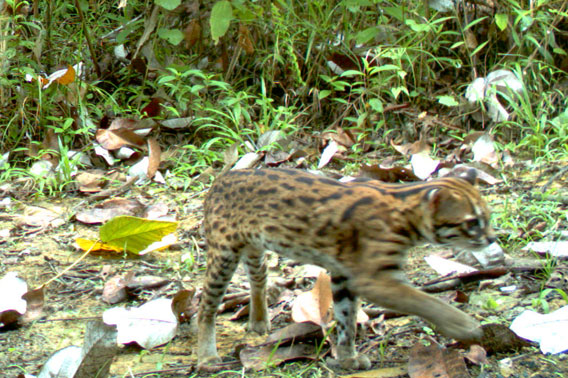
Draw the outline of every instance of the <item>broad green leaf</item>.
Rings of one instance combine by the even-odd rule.
[[[427,32],[430,30],[430,26],[427,24],[420,24],[415,21],[416,20],[410,19],[406,19],[405,22],[414,32]]]
[[[229,1],[224,0],[216,2],[212,9],[210,17],[211,36],[215,44],[217,44],[220,38],[225,35],[228,29],[233,18],[233,12],[231,4]]]
[[[451,107],[459,105],[459,104],[453,96],[448,95],[438,96],[438,102],[444,105]]]
[[[320,91],[318,96],[320,100],[325,98],[329,96],[330,95],[332,91],[330,90],[322,90]]]
[[[170,11],[175,9],[176,8],[181,4],[181,0],[155,0],[155,3],[165,9]]]
[[[365,44],[372,40],[376,37],[380,30],[376,27],[371,27],[360,31],[356,34],[355,39],[356,43],[361,44]]]
[[[112,219],[105,224],[100,229],[100,238],[102,242],[120,248],[129,252],[137,254],[141,251],[145,250],[150,244],[161,241],[166,236],[173,233],[177,229],[178,223],[174,222],[151,220],[129,216],[120,216]]]
[[[401,22],[404,22],[403,9],[403,7],[399,6],[395,7],[383,7],[382,9],[385,13],[386,14],[396,19]]]
[[[161,39],[165,39],[166,40],[171,44],[175,46],[176,46],[183,41],[184,37],[183,33],[180,30],[176,29],[172,29],[160,28],[158,31],[158,35]]]
[[[505,31],[508,25],[508,16],[507,14],[499,13],[495,15],[495,22],[497,26],[501,31]]]
[[[369,100],[369,104],[373,110],[379,113],[383,113],[384,110],[383,105],[381,100],[376,98],[373,98]]]

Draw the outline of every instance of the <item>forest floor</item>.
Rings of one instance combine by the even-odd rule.
[[[36,374],[52,353],[70,345],[82,345],[86,322],[98,318],[111,306],[101,300],[103,286],[109,278],[132,272],[136,276],[156,276],[166,280],[159,288],[142,288],[126,301],[117,305],[132,307],[157,297],[171,297],[181,288],[196,288],[198,293],[203,279],[205,245],[200,231],[202,194],[134,188],[124,195],[145,203],[160,202],[176,213],[179,221],[178,243],[167,250],[138,257],[90,255],[46,287],[40,316],[33,322],[0,328],[0,369],[5,377],[15,377],[20,373]],[[29,288],[36,288],[78,259],[81,253],[75,246],[75,237],[96,238],[97,228],[70,219],[69,215],[89,206],[81,198],[65,198],[33,203],[24,199],[0,216],[0,230],[10,230],[9,236],[0,240],[0,278],[12,270],[27,282]],[[542,272],[510,270],[496,278],[489,278],[459,285],[437,294],[449,300],[459,293],[468,295],[469,303],[464,310],[481,321],[507,325],[525,309],[553,311],[566,305],[565,299],[546,288],[566,289],[568,263],[559,259],[543,280]],[[366,352],[373,363],[373,373],[353,375],[359,377],[407,377],[410,350],[417,344],[438,344],[465,355],[468,351],[451,344],[451,340],[428,331],[427,324],[421,319],[406,316],[372,319],[363,324],[357,341],[359,350]],[[211,375],[196,372],[196,335],[188,321],[178,329],[177,336],[166,345],[148,350],[132,345],[121,347],[111,366],[111,376],[178,377],[194,374]],[[544,355],[534,343],[519,350],[488,354],[486,361],[473,363],[466,358],[466,369],[471,377],[568,377],[568,354]],[[245,331],[246,317],[235,321],[229,319],[237,309],[230,309],[218,319],[218,337],[219,353],[228,361],[227,370],[218,376],[245,376],[243,367],[234,357],[236,347],[242,344],[255,345],[263,342],[264,338]],[[271,279],[289,279],[289,295],[280,297],[280,303],[273,306],[273,331],[290,324],[290,304],[299,292],[308,290],[316,279],[302,277],[305,273],[289,261],[271,265],[270,273]],[[302,359],[255,372],[248,372],[246,376],[349,376],[347,372],[336,371],[326,365],[323,360]],[[409,254],[407,274],[410,281],[418,287],[440,276],[424,262],[424,256],[431,254],[450,256],[449,251],[420,248]],[[503,208],[504,198],[526,198],[528,187],[538,185],[532,176],[515,183],[499,184],[483,189],[491,207]],[[25,220],[33,209],[43,209],[59,215],[64,222],[42,226],[30,226]],[[509,261],[546,264],[547,260],[517,246],[505,251]],[[246,278],[240,267],[231,287],[232,293],[244,290]],[[568,176],[553,184],[566,196]],[[553,172],[538,176],[540,183],[546,182]],[[186,261],[191,249],[194,253],[190,264]],[[558,203],[556,208],[565,211],[566,204]],[[330,349],[325,343],[322,353]],[[567,231],[564,223],[559,229]]]

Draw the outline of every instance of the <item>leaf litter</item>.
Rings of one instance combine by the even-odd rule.
[[[171,303],[160,305],[159,310],[143,315],[137,314],[134,309],[134,317],[128,310],[117,310],[114,321],[127,324],[125,330],[132,326],[135,331],[129,330],[131,337],[120,337],[122,341],[138,341],[135,336],[143,335],[137,327],[147,328],[154,321],[166,323],[168,329],[157,333],[161,336],[149,336],[138,342],[149,347],[157,347],[158,343],[170,341],[169,351],[175,356],[186,355],[187,368],[190,372],[193,362],[188,350],[195,340],[187,328],[187,324],[178,324],[178,318],[188,321],[195,312],[199,290],[195,296],[191,293],[174,289],[168,279],[163,279],[161,274],[157,275],[147,274],[160,268],[160,263],[167,260],[176,261],[172,256],[180,256],[175,249],[159,258],[148,255],[139,263],[150,263],[149,270],[143,268],[129,260],[124,260],[129,269],[126,274],[117,267],[111,276],[112,278],[106,281],[115,286],[110,289],[112,295],[106,298],[106,302],[119,303],[133,298],[119,293],[129,287],[127,283],[132,281],[133,277],[154,277],[134,289],[140,291],[139,300],[149,299],[160,294],[165,290],[170,298],[180,293],[175,306],[177,310],[173,312]],[[223,309],[229,312],[234,311],[237,316],[230,313],[220,319],[224,327],[219,333],[220,350],[223,355],[228,355],[231,350],[238,349],[243,365],[258,369],[262,369],[268,365],[272,366],[292,359],[303,358],[313,361],[329,351],[326,343],[321,351],[313,344],[308,343],[291,349],[285,345],[276,349],[281,354],[274,354],[274,347],[274,339],[269,338],[276,337],[278,341],[288,339],[296,340],[304,336],[283,337],[285,336],[271,336],[267,339],[244,333],[241,323],[228,321],[227,318],[240,319],[248,301],[247,294],[248,286],[240,282],[244,279],[242,268],[230,288],[235,286],[239,289],[228,293]],[[395,148],[403,154],[402,161],[393,166],[390,162],[382,168],[379,163],[372,173],[393,181],[398,181],[404,178],[411,181],[417,176],[425,178],[434,177],[445,174],[443,170],[457,170],[460,166],[454,162],[461,163],[466,155],[480,163],[477,167],[480,178],[483,173],[492,172],[492,165],[499,161],[499,157],[495,151],[494,142],[481,134],[469,144],[454,146],[454,153],[447,154],[452,156],[451,161],[436,156],[432,156],[428,141],[424,140]],[[322,289],[325,285],[315,280],[315,290],[307,290],[306,283],[310,284],[314,280],[306,279],[307,276],[320,277],[321,271],[316,274],[298,273],[293,266],[284,263],[273,265],[271,275],[293,277],[286,284],[286,289],[275,290],[275,297],[270,301],[272,305],[271,314],[275,321],[274,326],[291,333],[284,325],[290,323],[290,317],[294,317],[294,306],[300,306],[302,315],[308,314],[318,325],[320,333],[325,329],[322,325],[327,326],[332,320],[329,312],[331,295],[328,289]],[[366,307],[367,312],[386,320],[380,322],[380,327],[377,323],[371,324],[375,319],[369,322],[362,320],[359,326],[362,335],[357,343],[369,352],[374,360],[379,361],[380,357],[373,346],[384,342],[390,344],[387,349],[387,360],[395,360],[400,355],[399,346],[418,347],[422,341],[416,339],[428,340],[414,332],[412,337],[405,337],[409,332],[404,329],[418,329],[412,318],[398,318],[401,314],[388,314],[371,311]],[[470,273],[457,273],[443,278],[443,282],[458,281],[440,290],[448,290],[467,285],[470,290],[475,282],[485,281],[484,285],[478,287],[491,296],[501,296],[508,295],[514,303],[524,307],[530,306],[526,298],[520,297],[517,291],[500,291],[500,289],[512,287],[512,283],[523,284],[523,278],[514,277],[507,273],[518,272],[525,275],[530,270],[510,270],[504,268],[486,269],[488,265],[484,266],[481,260],[477,259],[483,269]],[[505,326],[492,328],[482,346],[476,347],[462,354],[469,360],[481,364],[486,354],[491,362],[492,353],[507,353],[514,347],[522,348],[524,344]],[[250,150],[248,158],[239,159],[238,146],[233,147],[226,155],[225,167],[231,168],[238,164],[245,166],[253,166],[264,158],[267,165],[270,144],[283,141],[278,134],[266,134],[267,145],[261,146],[260,140],[257,146],[246,146]],[[191,259],[182,266],[180,258],[173,265],[165,268],[176,281],[188,286],[200,287],[199,281],[202,275],[196,268],[199,263]],[[462,366],[463,357],[456,357],[454,346],[439,346],[437,351],[430,353],[431,361],[447,365],[451,363]],[[93,290],[92,286],[79,294],[78,298],[84,298],[85,294],[93,294],[89,300],[75,300],[76,304],[90,306],[86,312],[100,317],[102,312],[89,310],[99,308],[104,297],[104,289]],[[74,292],[72,285],[62,283],[55,284],[57,289],[49,291],[57,298],[58,304],[47,302],[49,306],[59,306],[60,314],[64,315],[69,301],[74,301],[64,293]],[[86,274],[87,279],[98,283],[99,287],[103,287],[102,269],[97,262],[92,261],[85,267],[68,272],[68,277],[72,278],[74,274]],[[429,281],[424,277],[432,274],[423,272],[423,252],[412,253],[409,263],[412,280],[419,283]],[[198,259],[203,245],[199,243],[200,237],[194,220],[195,214],[186,214],[188,219],[192,219],[187,226],[195,242],[192,246]],[[496,319],[496,312],[490,310],[492,301],[475,307],[478,315],[492,320]],[[37,256],[43,256],[43,251],[11,255],[15,262],[31,258],[38,263]],[[333,164],[332,160],[345,158],[332,148],[322,161],[329,165]],[[47,232],[59,232],[63,224],[38,223]],[[49,248],[52,261],[68,261],[68,256]],[[143,174],[149,178],[156,167],[159,159],[155,159],[151,170],[149,159]],[[113,369],[119,371],[126,366],[130,367],[128,359],[113,363]],[[107,236],[106,239],[118,238],[117,249],[123,251],[125,236]],[[455,296],[447,296],[451,300],[458,300],[465,303],[471,300],[455,291]],[[387,338],[396,329],[403,329],[393,343]],[[496,253],[498,264],[504,265],[503,251]],[[287,159],[281,161],[294,165],[301,161],[302,157],[297,160]],[[35,217],[41,222],[54,217],[41,215]],[[253,347],[236,348],[243,340]],[[50,275],[56,275],[54,270],[42,265]],[[444,355],[446,349],[450,351],[450,359],[446,361]],[[445,273],[456,272],[456,269],[444,267]],[[167,214],[167,209],[158,209],[157,213],[162,215]],[[177,337],[173,336],[177,327],[183,328]],[[135,146],[142,146],[142,140],[135,143],[123,143]],[[130,226],[120,223],[119,229],[129,228]],[[488,254],[483,257],[489,262],[493,255]],[[174,240],[166,244],[175,247],[177,242]],[[422,363],[417,362],[418,370],[424,369]],[[39,329],[44,323],[37,323],[33,326]],[[506,313],[508,320],[512,320],[512,313]],[[424,285],[425,289],[431,290],[433,285]],[[149,144],[152,150],[151,142],[144,138],[144,143]],[[498,180],[493,179],[492,185],[499,184]],[[332,139],[333,142],[343,146],[339,141]],[[63,233],[63,237],[68,237],[70,233]],[[161,311],[168,314],[162,318]],[[150,295],[144,298],[144,292]],[[152,369],[147,364],[147,371]],[[154,280],[160,284],[153,285]],[[125,142],[118,140],[118,144]],[[483,143],[476,147],[476,143]],[[146,224],[147,219],[141,223]],[[423,159],[424,165],[419,159]],[[158,254],[165,252],[154,252]],[[113,141],[108,139],[108,143]],[[403,359],[408,357],[403,355]]]

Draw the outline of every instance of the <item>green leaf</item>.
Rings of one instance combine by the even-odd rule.
[[[450,49],[454,49],[459,47],[465,44],[465,42],[461,41],[459,41],[455,43],[450,47]]]
[[[411,19],[406,19],[405,22],[407,26],[408,26],[415,32],[421,33],[422,32],[427,32],[430,30],[430,26],[427,24],[418,24],[415,20]]]
[[[404,93],[408,95],[408,89],[402,86],[398,86],[400,87],[395,87],[391,88],[391,92],[394,98],[396,99],[401,94],[399,93]]]
[[[488,44],[489,40],[487,40],[479,45],[470,55],[473,56],[477,54],[479,52]]]
[[[232,1],[231,3],[234,9],[233,10],[235,17],[241,22],[248,22],[253,21],[261,17],[263,13],[263,8],[248,1],[238,0],[236,1]],[[251,7],[253,9],[248,9],[247,5]]]
[[[533,17],[529,16],[531,15],[526,15],[521,18],[520,23],[521,27],[521,31],[524,32],[526,31],[533,25],[534,21]]]
[[[331,90],[322,90],[319,92],[319,96],[318,96],[320,100],[325,98],[329,96],[332,92]]]
[[[150,244],[161,241],[167,235],[171,234],[177,229],[178,223],[176,222],[159,221],[129,216],[118,216],[109,221],[100,228],[99,234],[101,241],[108,244],[136,254],[146,249]]]
[[[170,11],[175,9],[176,8],[181,4],[181,0],[155,0],[155,3],[165,9]]]
[[[499,13],[495,15],[495,22],[497,26],[501,31],[505,31],[508,25],[508,16],[507,14]]]
[[[459,104],[459,102],[453,97],[455,96],[446,95],[442,95],[444,96],[438,96],[438,102],[444,105],[451,107],[458,106]]]
[[[161,39],[165,39],[166,40],[171,44],[175,46],[177,46],[182,40],[183,42],[184,37],[183,33],[180,30],[176,29],[172,29],[160,28],[158,31],[158,35]]]
[[[373,110],[379,113],[383,113],[384,110],[383,105],[381,100],[376,98],[373,98],[369,100],[369,104]]]
[[[361,71],[355,70],[347,70],[340,74],[341,77],[351,77],[360,75],[364,75]]]
[[[355,36],[355,40],[357,44],[365,44],[372,40],[376,37],[380,30],[376,27],[371,27],[369,28],[368,28],[358,32]]]
[[[220,38],[225,35],[228,29],[233,18],[233,12],[232,7],[230,1],[223,0],[218,2],[213,6],[210,17],[211,36],[215,44],[217,44]]]

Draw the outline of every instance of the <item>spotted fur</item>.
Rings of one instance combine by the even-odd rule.
[[[266,268],[263,251],[269,250],[298,261],[322,266],[331,273],[337,334],[337,361],[340,366],[351,369],[369,368],[370,364],[368,357],[356,353],[355,344],[357,297],[393,310],[420,316],[434,324],[442,333],[463,341],[474,341],[482,337],[478,322],[459,310],[406,284],[402,272],[406,252],[410,247],[425,243],[472,249],[484,248],[495,240],[489,221],[489,210],[472,183],[474,176],[448,178],[409,184],[388,184],[364,179],[343,183],[297,170],[277,169],[231,171],[218,178],[210,190],[205,203],[205,232],[209,249],[207,271],[198,316],[198,358],[200,367],[219,362],[215,336],[215,317],[217,309],[239,261],[244,260],[251,286],[251,299],[249,329],[263,334],[270,329],[266,299]]]

